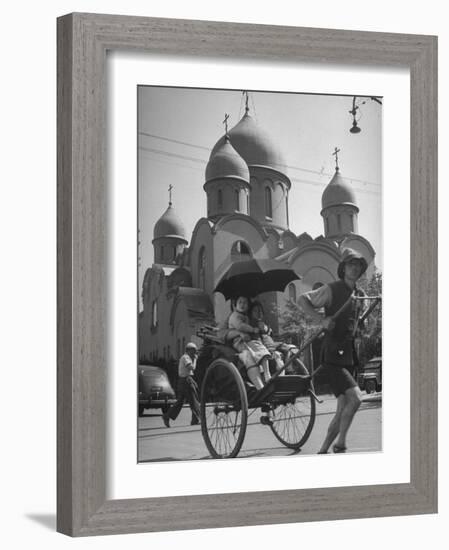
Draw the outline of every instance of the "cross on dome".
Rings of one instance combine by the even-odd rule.
[[[336,166],[336,171],[339,171],[338,158],[338,154],[340,151],[340,149],[336,147],[335,146],[334,152],[331,154],[335,156]]]
[[[246,115],[249,111],[249,92],[247,91],[243,91],[243,95],[245,96],[245,113]]]
[[[225,117],[223,121],[223,123],[225,126],[225,134],[227,137],[228,133],[228,120],[230,115],[226,113],[225,112]]]

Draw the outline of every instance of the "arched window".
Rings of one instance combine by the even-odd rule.
[[[172,259],[174,262],[176,259],[177,254],[176,250],[176,246],[173,246]]]
[[[240,211],[240,192],[239,190],[235,190],[234,193],[235,209],[236,211]]]
[[[252,256],[251,251],[248,245],[248,244],[243,241],[237,241],[233,243],[231,250],[231,258],[235,258],[243,255],[248,256]]]
[[[270,188],[269,187],[265,187],[265,216],[269,218],[272,218],[272,192]]]
[[[293,301],[295,304],[297,300],[297,296],[296,287],[294,283],[290,283],[288,286],[288,290],[289,300]]]
[[[154,300],[152,304],[152,326],[155,327],[157,326],[158,317],[157,304],[157,300]]]
[[[246,192],[246,198],[247,212],[248,216],[250,213],[250,201],[249,194],[250,193]]]
[[[161,263],[164,263],[164,247],[162,244],[161,249]]]
[[[206,252],[204,247],[203,246],[200,250],[198,258],[198,284],[199,288],[205,290],[206,278]]]
[[[221,189],[219,189],[217,193],[217,195],[218,209],[221,210],[223,206],[223,194]]]
[[[341,215],[339,214],[337,214],[337,229],[340,233],[341,229]]]
[[[350,231],[353,232],[354,232],[354,214],[351,213],[350,216]]]

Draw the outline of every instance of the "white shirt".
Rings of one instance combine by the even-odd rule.
[[[180,377],[184,378],[188,376],[192,376],[196,367],[196,356],[193,360],[187,353],[180,358],[178,368],[178,373]]]

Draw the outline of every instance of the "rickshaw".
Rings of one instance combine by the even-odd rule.
[[[306,341],[285,361],[282,369],[276,371],[261,390],[257,390],[249,381],[246,370],[233,347],[219,336],[216,328],[206,324],[198,333],[204,343],[200,351],[197,369],[200,380],[200,406],[202,435],[208,450],[213,458],[235,458],[242,447],[245,438],[249,416],[259,409],[264,413],[270,413],[269,420],[266,424],[281,444],[298,452],[309,438],[314,425],[316,413],[316,403],[322,403],[314,393],[313,378],[319,368],[314,372],[303,374],[308,371],[300,359],[301,354],[324,330],[319,331]],[[274,260],[247,260],[233,263],[215,289],[228,299],[240,295],[255,296],[267,291],[282,291],[290,281],[300,279],[293,270]],[[335,314],[335,319],[350,302],[350,298]],[[365,311],[364,318],[370,313]]]
[[[202,377],[200,405],[202,435],[209,452],[213,458],[232,458],[237,456],[244,441],[251,409],[272,413],[268,425],[276,438],[285,446],[291,449],[298,450],[303,446],[309,437],[314,425],[316,412],[315,402],[318,398],[314,394],[311,376],[292,374],[277,376],[276,372],[261,390],[256,390],[247,377],[246,369],[239,359],[236,351],[216,336],[212,327],[206,327],[198,333],[205,340],[197,363],[207,362]]]

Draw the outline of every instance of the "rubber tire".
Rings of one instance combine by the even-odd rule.
[[[375,393],[377,390],[377,383],[373,380],[369,380],[365,382],[365,389],[367,394]]]
[[[315,422],[316,414],[316,403],[314,398],[310,393],[296,398],[294,403],[289,403],[286,405],[279,405],[274,411],[274,416],[272,425],[270,426],[273,433],[278,440],[286,447],[297,450],[303,446],[310,436]],[[298,421],[290,417],[291,413],[296,414],[293,408],[297,406],[298,402],[307,402],[310,406],[310,412],[308,421],[304,430],[297,431]],[[287,422],[293,426],[290,430],[286,426]],[[286,434],[292,434],[291,439],[286,439]],[[298,438],[295,440],[296,434]]]
[[[202,435],[208,450],[213,458],[233,458],[237,456],[242,446],[246,432],[248,417],[248,402],[247,395],[244,383],[240,373],[234,364],[224,359],[219,358],[212,362],[206,370],[201,389],[201,401],[200,406]],[[223,396],[220,396],[220,392],[224,389],[231,389],[238,395],[238,399],[240,406],[238,410],[240,426],[239,432],[234,444],[228,448],[224,449],[219,448],[219,443],[223,442],[226,445],[230,438],[224,438],[219,442],[218,435],[214,444],[212,438],[212,434],[222,430],[229,429],[222,423],[220,427],[215,423],[224,419],[229,427],[228,417],[228,413],[219,412],[226,415],[219,418],[215,410],[211,412],[214,403],[229,403],[232,409],[232,401]],[[226,378],[228,384],[224,386],[220,384],[220,389],[214,385],[214,379],[217,375],[221,379]],[[208,394],[211,392],[215,393],[214,401],[208,400]],[[212,417],[213,421],[211,426],[209,421]],[[226,372],[226,376],[222,375]]]

